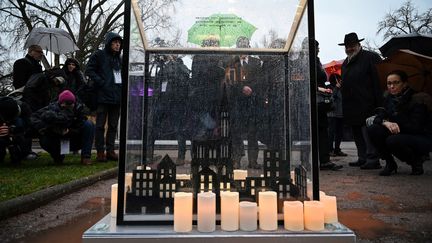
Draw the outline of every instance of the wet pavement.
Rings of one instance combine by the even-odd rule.
[[[432,242],[432,161],[426,161],[424,165],[425,174],[421,176],[410,176],[410,166],[399,162],[398,174],[387,177],[378,176],[379,170],[362,170],[358,168],[348,167],[348,162],[354,161],[356,152],[352,143],[343,143],[343,150],[350,156],[332,158],[334,162],[344,165],[342,171],[321,171],[320,176],[321,190],[327,194],[337,196],[339,221],[354,231],[358,237],[356,242],[367,243],[372,242],[389,243]],[[19,215],[0,222],[0,242],[55,242],[70,243],[81,242],[81,234],[110,211],[110,190],[111,184],[116,183],[116,178],[98,182],[91,186],[65,196],[31,212]]]

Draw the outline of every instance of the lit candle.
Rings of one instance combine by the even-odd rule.
[[[246,180],[248,174],[247,170],[236,170],[232,171],[234,172],[234,180]]]
[[[176,192],[174,195],[174,231],[179,232],[188,232],[192,230],[192,226],[193,204],[193,197],[192,193],[180,192]]]
[[[319,231],[324,230],[324,207],[322,202],[318,201],[305,201],[304,204],[304,223],[305,229],[313,231]]]
[[[323,201],[323,198],[326,196],[325,192],[321,191],[319,191],[320,199],[320,201]]]
[[[221,200],[221,229],[227,231],[235,231],[239,229],[239,193],[237,192],[222,191],[220,194]]]
[[[118,188],[118,184],[116,183],[111,186],[111,217],[116,217],[117,215],[117,200]]]
[[[299,201],[284,201],[284,225],[285,229],[293,231],[300,231],[304,230],[304,222],[303,207],[303,203]]]
[[[216,197],[215,193],[211,192],[203,192],[198,194],[197,210],[198,214],[197,219],[198,219],[197,226],[198,231],[203,232],[212,232],[215,230],[216,216]]]
[[[277,196],[276,192],[272,191],[267,191],[263,192],[259,192],[259,225],[260,229],[265,230],[276,230],[277,228]]]
[[[126,173],[125,176],[125,183],[126,191],[131,191],[132,187],[131,188],[132,184],[132,173]]]
[[[327,223],[334,223],[338,222],[337,207],[337,201],[335,196],[328,196],[326,195],[321,201],[323,202],[324,206],[324,222]]]
[[[244,231],[255,231],[257,228],[257,203],[253,202],[243,201],[239,203],[239,209],[240,225],[240,229]]]

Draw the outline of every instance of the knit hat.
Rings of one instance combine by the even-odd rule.
[[[17,101],[10,97],[0,97],[0,122],[8,122],[12,121],[17,118],[20,114],[20,108],[17,102]]]
[[[75,103],[76,99],[74,94],[70,91],[69,90],[65,90],[61,93],[60,94],[58,99],[58,103],[61,104],[66,102],[70,102]]]

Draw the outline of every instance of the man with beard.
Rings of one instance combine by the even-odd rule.
[[[369,51],[363,50],[360,44],[364,39],[358,39],[357,34],[353,32],[345,35],[344,42],[338,45],[345,46],[345,50],[347,57],[342,66],[342,78],[343,82],[341,87],[343,103],[344,122],[352,127],[353,137],[357,148],[358,160],[348,164],[351,166],[359,166],[363,169],[377,169],[381,168],[378,153],[371,143],[368,136],[365,124],[366,117],[373,115],[374,109],[382,104],[382,91],[379,84],[379,79],[375,65],[381,61],[380,56],[376,53]]]

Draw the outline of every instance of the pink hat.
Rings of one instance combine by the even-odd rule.
[[[74,94],[70,91],[68,90],[64,90],[63,92],[59,94],[58,103],[61,104],[66,102],[70,102],[75,103],[76,99]]]

